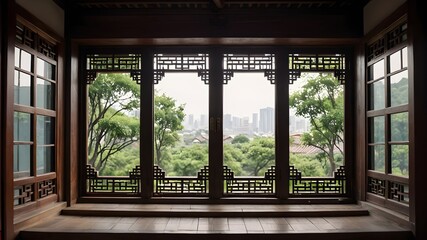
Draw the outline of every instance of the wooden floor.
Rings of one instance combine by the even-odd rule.
[[[179,212],[190,211],[192,215],[211,211],[217,213],[222,211],[227,212],[235,211],[264,213],[276,211],[289,212],[301,210],[306,210],[316,212],[315,217],[269,217],[265,216],[257,217],[144,217],[61,215],[47,219],[21,232],[20,236],[22,240],[31,239],[59,239],[63,240],[74,239],[100,239],[104,240],[113,239],[123,239],[127,240],[140,239],[216,239],[329,239],[361,239],[365,240],[374,239],[410,239],[410,232],[407,228],[379,215],[337,217],[327,216],[320,216],[318,210],[331,210],[335,211],[361,208],[360,206],[332,205],[319,205],[315,206],[307,205],[270,205],[266,206],[262,205],[153,205],[87,204],[83,205],[79,204],[74,207],[66,210],[70,214],[71,210],[77,210],[73,213],[81,213],[85,210],[92,210],[110,208],[112,215],[115,215],[115,211],[126,209],[141,213],[145,210],[152,212]]]

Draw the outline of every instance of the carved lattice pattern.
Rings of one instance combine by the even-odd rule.
[[[16,186],[15,185],[14,192],[14,206],[21,205],[31,202],[33,198],[34,193],[33,186],[32,184],[26,184],[28,185]]]
[[[129,172],[129,176],[99,176],[98,172],[91,165],[87,165],[86,175],[87,183],[87,192],[92,193],[100,192],[105,193],[140,193],[140,183],[141,173],[140,166],[137,166]]]
[[[345,81],[346,77],[345,56],[342,54],[289,54],[290,68],[289,79],[291,84],[295,81],[300,77],[302,72],[333,72],[335,77],[343,84]]]
[[[34,49],[35,48],[36,38],[36,33],[21,23],[19,22],[17,22],[16,29],[16,42],[27,46]]]
[[[164,77],[166,72],[197,72],[202,81],[207,85],[209,81],[209,54],[198,53],[200,54],[154,54],[154,84],[157,84]]]
[[[86,57],[87,64],[86,69],[86,79],[87,83],[91,83],[95,79],[98,72],[122,72],[126,73],[130,72],[130,75],[135,82],[140,83],[141,79],[141,54],[88,54]]]
[[[382,55],[385,51],[385,39],[384,37],[375,41],[374,43],[370,44],[367,48],[367,58],[368,62],[377,57]]]
[[[409,186],[406,184],[399,183],[395,182],[389,182],[389,187],[388,198],[396,201],[408,204],[409,202]]]
[[[47,57],[55,60],[56,58],[57,53],[56,46],[48,41],[44,39],[39,37],[38,40],[38,44],[37,51],[41,53]]]
[[[275,74],[275,54],[224,54],[224,70],[223,83],[227,84],[229,80],[233,77],[235,72],[264,72],[264,75],[271,84],[274,84],[276,79]]]
[[[387,45],[388,49],[390,49],[406,41],[407,39],[407,24],[408,23],[404,22],[397,27],[387,33]]]
[[[370,177],[368,177],[368,192],[373,194],[381,196],[385,196],[385,188],[386,181],[384,180],[379,179]]]
[[[170,194],[207,194],[207,186],[209,175],[209,171],[208,166],[205,166],[198,172],[196,177],[190,176],[179,176],[167,177],[164,171],[158,166],[154,166],[155,195]]]
[[[344,166],[340,166],[334,174],[334,177],[302,177],[301,172],[297,170],[294,166],[289,166],[290,176],[290,193],[296,195],[308,195],[312,194],[317,195],[325,195],[330,194],[335,195],[337,194],[342,195],[346,193],[346,179],[345,170]]]
[[[234,176],[234,172],[225,165],[223,168],[223,173],[225,184],[225,190],[227,194],[274,194],[275,172],[275,167],[273,166],[268,169],[264,176],[250,176],[246,177]]]
[[[368,62],[384,54],[387,50],[391,49],[396,46],[407,41],[407,22],[405,21],[386,33],[378,39],[374,41],[374,42],[367,45],[367,60]]]
[[[43,198],[50,195],[55,193],[56,186],[55,181],[55,179],[49,179],[51,180],[47,180],[40,182],[38,182],[38,186],[39,198]]]

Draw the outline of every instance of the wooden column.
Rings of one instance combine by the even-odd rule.
[[[216,48],[210,53],[209,60],[209,137],[209,194],[210,198],[215,199],[221,198],[223,194],[223,163],[223,123],[222,125],[223,117],[223,54]]]
[[[410,220],[413,232],[414,232],[416,239],[427,239],[427,206],[426,175],[427,163],[426,159],[427,153],[426,141],[427,135],[427,70],[427,48],[426,44],[427,40],[427,20],[423,5],[426,2],[422,0],[409,0],[408,24],[409,30],[408,37],[408,63],[410,87],[409,92],[409,135],[411,143],[409,157],[410,161],[409,165],[410,173],[409,179],[410,181]]]
[[[289,91],[289,73],[288,69],[289,63],[289,55],[288,51],[281,49],[276,56],[276,72],[275,95],[275,119],[275,135],[275,144],[276,166],[276,194],[279,199],[287,199],[289,195],[289,143]]]
[[[11,240],[15,238],[13,222],[14,215],[13,184],[13,131],[14,111],[13,107],[14,101],[13,95],[14,91],[14,49],[16,25],[16,18],[15,1],[11,0],[1,1],[1,35],[2,39],[1,44],[1,75],[0,80],[1,102],[1,142],[0,151],[1,187],[1,215],[2,221],[1,234],[1,238],[5,240]]]
[[[149,199],[152,197],[154,184],[153,178],[154,144],[154,91],[153,78],[154,74],[153,69],[153,53],[148,50],[144,50],[142,56],[142,80],[140,85],[141,97],[141,106],[140,129],[141,133],[140,148],[140,159],[142,179],[141,193],[142,199]]]

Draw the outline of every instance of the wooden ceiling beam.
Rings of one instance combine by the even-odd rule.
[[[224,7],[225,1],[223,0],[212,0],[214,4],[218,9],[222,9]]]

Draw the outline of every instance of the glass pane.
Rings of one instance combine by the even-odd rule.
[[[409,146],[407,145],[392,145],[391,148],[391,152],[392,170],[392,174],[400,176],[403,176],[408,177],[409,175],[409,170],[408,166],[409,160]]]
[[[51,80],[55,80],[55,66],[39,58],[37,60],[37,73],[38,75]]]
[[[54,147],[52,146],[38,146],[37,149],[37,175],[43,174],[45,173],[54,172]]]
[[[208,85],[204,83],[196,73],[174,72],[164,74],[164,78],[155,86],[155,107],[154,111],[155,119],[155,164],[165,171],[167,176],[196,176],[203,167],[208,165],[208,144],[209,140],[208,121]]]
[[[19,178],[31,176],[31,145],[14,145],[14,178]]]
[[[32,132],[31,125],[31,114],[19,112],[14,112],[14,141],[31,141],[31,130]]]
[[[407,70],[391,76],[390,79],[390,105],[392,106],[396,106],[409,103],[408,102],[408,72]]]
[[[377,145],[375,146],[369,146],[369,169],[372,170],[378,171],[384,173],[385,173],[385,149],[384,145]]]
[[[88,121],[88,144],[87,148],[88,154],[88,164],[92,165],[102,176],[129,176],[129,172],[139,164],[140,160],[140,150],[139,146],[140,134],[140,86],[130,78],[129,74],[112,73],[106,74],[99,74],[96,79],[88,87],[88,97],[87,101],[88,105],[87,117]]]
[[[272,166],[275,166],[275,108],[275,96],[274,85],[269,82],[262,73],[235,73],[233,78],[224,85],[224,98],[223,107],[227,123],[223,125],[223,131],[224,137],[223,146],[224,150],[223,157],[223,164],[233,171],[236,176],[264,176],[265,172]]]
[[[408,115],[407,111],[402,113],[395,114],[391,114],[390,118],[391,136],[391,141],[408,141]]]
[[[37,144],[40,145],[54,144],[54,118],[45,116],[39,116],[41,115],[37,116]]]
[[[304,73],[299,79],[289,86],[290,119],[289,120],[290,148],[290,164],[300,171],[304,177],[323,177],[332,176],[337,169],[344,164],[343,140],[344,126],[344,88],[336,78],[332,74],[320,73]]]
[[[402,68],[401,53],[401,51],[398,51],[389,56],[389,73],[399,70]]]
[[[22,72],[16,71],[15,69],[14,90],[14,103],[22,105],[26,105],[29,106],[31,105],[32,87],[31,80],[31,76]]]
[[[25,51],[21,50],[20,63],[20,68],[29,72],[33,71],[32,70],[32,55],[29,53]]]
[[[384,94],[385,88],[384,83],[384,79],[381,80],[368,85],[369,91],[369,110],[374,110],[383,109],[385,106],[385,92]]]
[[[15,48],[15,67],[18,67],[19,69],[20,65],[20,49],[16,47]]]
[[[385,135],[385,125],[384,116],[378,116],[380,117],[375,117],[369,118],[369,143],[384,143]]]
[[[55,90],[55,86],[53,83],[38,78],[37,81],[37,99],[36,106],[41,108],[50,109],[54,110]]]
[[[402,67],[404,68],[408,67],[408,58],[407,51],[407,47],[406,47],[402,49]]]
[[[371,80],[379,79],[380,78],[384,77],[384,60],[381,60],[381,61],[374,63],[373,72],[372,71],[373,78]]]

